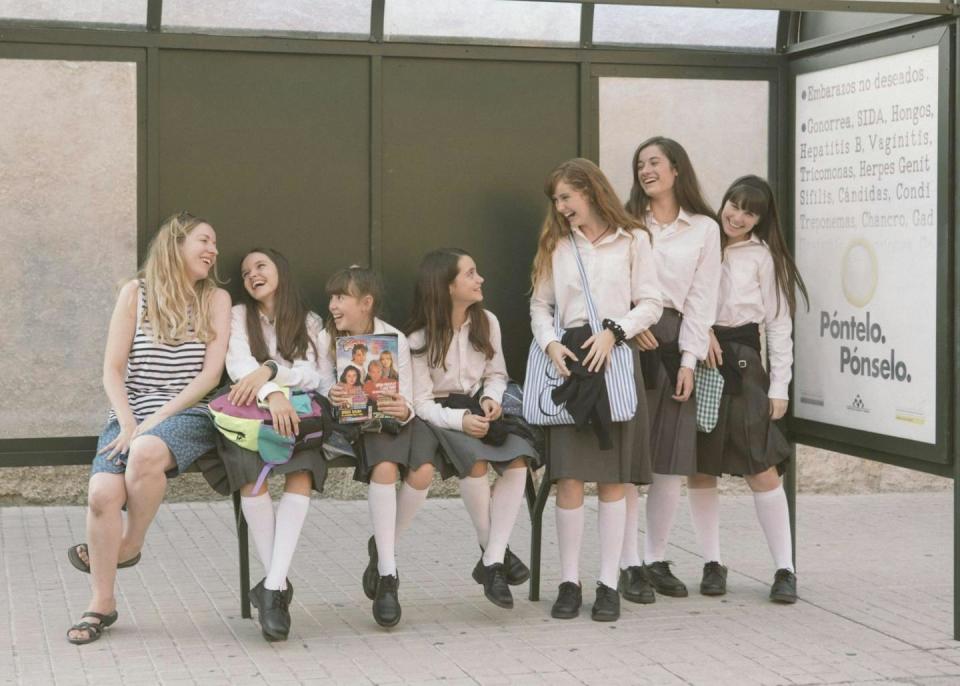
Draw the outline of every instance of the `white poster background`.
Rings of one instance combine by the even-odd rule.
[[[930,47],[796,76],[795,219],[797,264],[811,294],[810,312],[798,305],[795,335],[794,415],[799,418],[928,443],[935,444],[936,364],[938,46]]]

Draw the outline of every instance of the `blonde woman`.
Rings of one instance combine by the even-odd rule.
[[[201,455],[215,447],[215,430],[204,408],[209,394],[220,380],[230,333],[230,296],[218,287],[214,267],[218,253],[214,229],[203,220],[182,211],[166,220],[151,243],[142,272],[122,287],[109,325],[102,379],[112,408],[100,438],[88,488],[87,541],[67,549],[70,562],[81,571],[91,573],[93,593],[87,610],[67,633],[68,642],[79,644],[95,642],[118,617],[114,592],[116,569],[138,563],[146,533],[162,501],[168,477],[176,476]],[[120,513],[126,503],[127,519]]]

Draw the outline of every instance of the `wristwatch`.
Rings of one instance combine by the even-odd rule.
[[[263,366],[267,367],[271,370],[271,374],[268,381],[272,381],[277,376],[279,367],[277,363],[273,360],[266,360],[263,364]]]

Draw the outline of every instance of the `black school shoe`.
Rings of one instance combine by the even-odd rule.
[[[504,557],[504,571],[507,583],[510,585],[518,585],[527,581],[530,576],[530,571],[526,564],[523,562],[507,547]]]
[[[620,616],[620,595],[617,590],[609,587],[601,582],[597,582],[596,595],[596,599],[591,612],[591,618],[595,621],[600,621],[605,622],[618,620]]]
[[[642,565],[647,578],[657,593],[668,596],[675,597],[688,597],[688,592],[685,584],[672,574],[669,567],[670,562],[664,561],[657,561],[652,563]]]
[[[582,603],[582,589],[580,584],[567,581],[560,584],[558,591],[558,595],[551,609],[551,616],[558,619],[570,619],[578,617]]]
[[[379,579],[378,564],[378,555],[375,540],[372,535],[368,541],[368,551],[369,559],[368,564],[363,573],[362,578],[362,585],[364,593],[368,599],[372,600],[376,597],[377,583]]]
[[[482,555],[472,572],[473,579],[479,584],[483,584],[485,597],[500,608],[512,609],[514,605],[512,595],[505,574],[505,563],[495,563],[491,565],[484,565]]]
[[[376,586],[376,592],[372,607],[373,618],[381,626],[389,628],[398,624],[401,618],[401,609],[398,598],[398,575],[391,575],[387,576],[379,576]]]
[[[711,561],[704,564],[702,579],[700,586],[700,594],[708,596],[721,596],[726,594],[726,588],[727,568],[716,561]]]
[[[625,600],[636,603],[645,604],[650,604],[655,602],[655,595],[654,590],[647,578],[641,566],[632,566],[620,570],[618,589]]]
[[[288,593],[292,598],[292,591],[288,583],[287,591],[271,590],[264,588],[264,580],[261,580],[250,592],[250,602],[258,611],[258,618],[264,638],[270,642],[287,640],[291,624],[287,601]]]
[[[770,599],[775,602],[790,604],[797,602],[797,592],[796,575],[788,569],[783,568],[777,570],[775,574],[775,579],[770,592]]]

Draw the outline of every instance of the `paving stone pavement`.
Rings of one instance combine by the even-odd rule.
[[[84,537],[83,507],[0,507],[0,684],[132,684],[490,684],[917,684],[942,686],[960,684],[960,643],[952,641],[952,493],[798,497],[800,603],[781,607],[766,601],[773,567],[749,496],[727,496],[721,506],[724,561],[729,566],[728,595],[717,600],[696,594],[701,566],[685,505],[681,507],[669,553],[677,573],[695,591],[687,599],[658,598],[654,605],[624,605],[620,622],[599,624],[588,618],[597,563],[595,499],[589,499],[582,562],[586,604],[580,619],[559,622],[548,617],[557,584],[558,563],[552,498],[544,516],[543,592],[539,603],[526,600],[527,585],[515,588],[516,609],[502,610],[489,603],[469,575],[478,553],[469,519],[458,500],[429,500],[400,544],[402,623],[393,630],[381,630],[373,621],[358,579],[364,566],[368,522],[365,502],[313,500],[291,576],[295,589],[292,635],[286,643],[266,644],[255,621],[240,618],[235,534],[229,502],[164,504],[151,530],[141,564],[119,573],[118,622],[95,644],[76,648],[65,641],[65,631],[86,607],[89,578],[70,567],[64,550]],[[522,514],[510,546],[526,561],[529,551],[529,523]],[[254,583],[261,576],[252,550]]]

